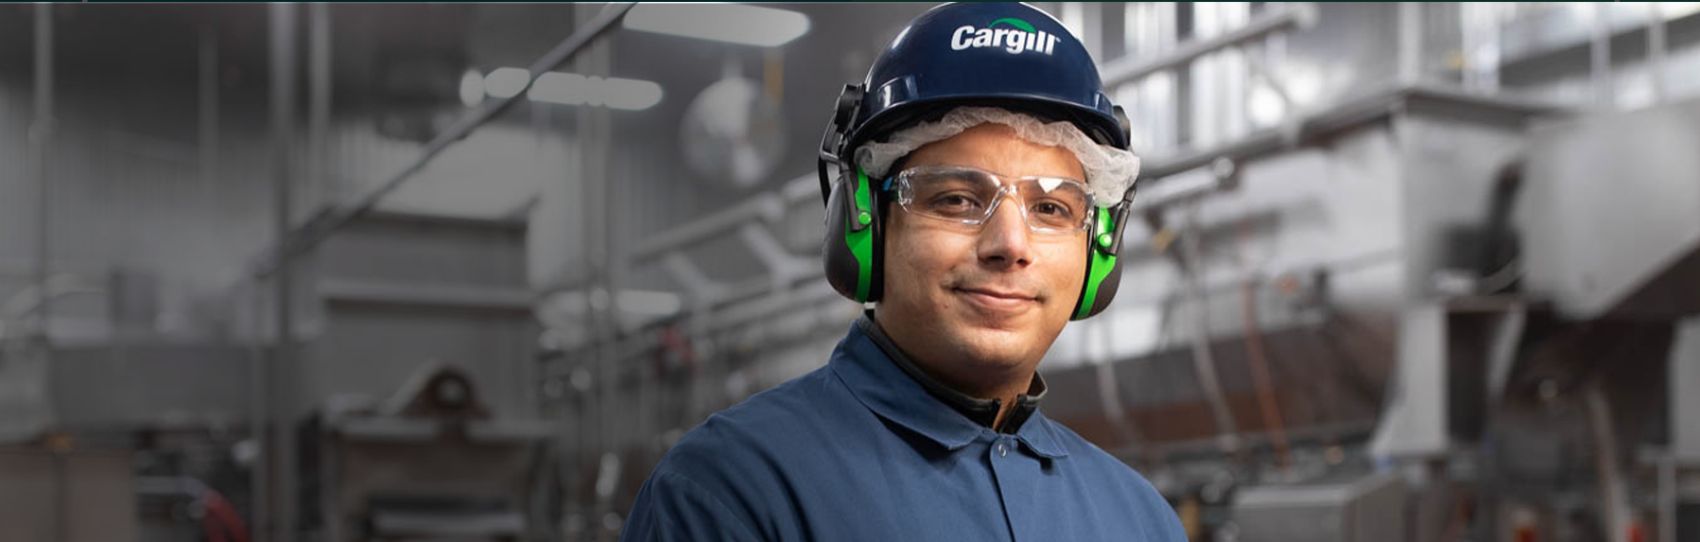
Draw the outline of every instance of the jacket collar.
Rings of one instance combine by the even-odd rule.
[[[879,416],[953,451],[962,448],[980,436],[992,434],[991,422],[995,417],[999,401],[971,397],[949,388],[924,374],[905,357],[867,315],[855,323],[834,351],[829,365],[861,403]],[[1037,404],[1046,390],[1042,378],[1035,375],[1032,394],[1021,396],[1005,423],[1007,431],[1035,454],[1049,458],[1064,457],[1068,454],[1059,445],[1050,421],[1037,411]]]

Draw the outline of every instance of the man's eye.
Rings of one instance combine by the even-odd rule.
[[[980,205],[978,201],[965,195],[959,194],[946,194],[934,198],[931,206],[935,209],[940,211],[961,212],[969,211],[978,209]]]
[[[1058,203],[1057,202],[1039,202],[1032,207],[1033,212],[1049,216],[1064,218],[1069,218],[1073,214],[1068,207]]]

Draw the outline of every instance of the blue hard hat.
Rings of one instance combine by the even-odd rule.
[[[879,55],[861,85],[846,86],[821,145],[821,169],[823,196],[827,191],[827,161],[850,169],[855,148],[906,126],[938,116],[960,105],[980,105],[1000,107],[1027,113],[1046,120],[1072,122],[1095,141],[1126,150],[1130,144],[1126,116],[1103,93],[1097,67],[1081,42],[1054,17],[1024,3],[958,3],[939,6],[914,19]]]
[[[940,6],[921,15],[903,30],[875,61],[863,83],[844,87],[822,139],[817,162],[821,189],[827,212],[823,260],[827,281],[844,296],[858,302],[878,302],[884,294],[882,194],[853,160],[857,147],[918,122],[927,121],[960,106],[992,106],[1025,113],[1049,121],[1068,121],[1099,143],[1126,150],[1130,146],[1127,116],[1104,95],[1096,66],[1082,44],[1059,21],[1040,10],[1024,4],[959,3]],[[1118,259],[1121,235],[1132,208],[1133,189],[1127,190],[1120,202],[1107,202],[1095,214],[1096,229],[1086,239],[1084,282],[1071,318],[1084,319],[1105,310],[1119,286],[1121,271]],[[836,183],[828,164],[837,165]]]

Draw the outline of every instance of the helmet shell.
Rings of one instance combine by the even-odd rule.
[[[1119,121],[1116,108],[1102,92],[1098,69],[1082,43],[1053,16],[1024,3],[959,3],[942,5],[921,15],[900,33],[875,60],[864,81],[862,99],[849,125],[839,156],[850,158],[857,146],[915,122],[927,120],[961,105],[985,105],[1020,111],[1050,121],[1069,121],[1098,142],[1126,150],[1129,144],[1125,121]]]

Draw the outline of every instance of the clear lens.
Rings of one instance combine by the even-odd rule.
[[[955,220],[976,221],[985,217],[1001,191],[997,179],[967,171],[944,171],[942,172],[920,173],[910,176],[909,183],[913,192],[914,211],[942,218]]]
[[[1094,202],[1084,183],[1071,179],[1047,177],[1027,177],[1016,180],[1001,179],[995,174],[970,168],[952,167],[922,167],[909,169],[899,174],[897,179],[899,202],[908,212],[970,225],[981,225],[991,216],[1005,194],[1016,194],[1015,201],[1021,205],[1025,221],[1033,231],[1041,233],[1069,233],[1087,228]]]
[[[1085,228],[1091,207],[1091,198],[1085,186],[1077,181],[1048,178],[1032,178],[1019,181],[1017,185],[1025,206],[1028,222],[1038,227],[1062,230]]]

